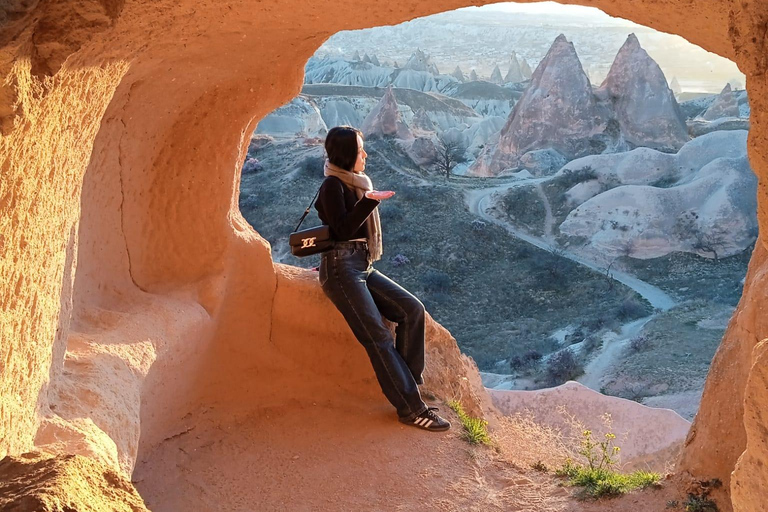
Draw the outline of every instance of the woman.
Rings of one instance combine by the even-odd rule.
[[[336,245],[322,255],[318,276],[322,289],[346,319],[353,333],[366,350],[383,393],[396,409],[401,422],[431,431],[443,431],[450,428],[450,423],[435,413],[437,408],[427,406],[421,398],[417,385],[423,383],[425,316],[424,306],[417,298],[372,267],[372,263],[380,259],[382,252],[381,226],[377,205],[394,195],[394,191],[375,191],[369,177],[364,173],[366,156],[362,133],[353,127],[341,126],[330,129],[325,140],[326,160],[324,173],[326,177],[320,189],[315,206],[322,222],[329,226]],[[382,314],[397,325],[395,339],[381,318]]]

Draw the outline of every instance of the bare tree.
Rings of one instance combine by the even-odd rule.
[[[719,226],[714,226],[708,231],[703,230],[698,222],[698,215],[694,210],[690,210],[683,213],[678,219],[673,229],[674,231],[681,239],[688,240],[694,250],[707,253],[711,253],[717,262],[719,259],[719,253],[724,249],[728,239],[726,230]]]
[[[466,160],[465,156],[466,148],[461,140],[445,136],[444,134],[437,135],[437,142],[435,145],[437,155],[434,162],[435,167],[441,172],[445,174],[446,178],[450,180],[450,175],[452,170],[456,164],[464,162]]]
[[[719,261],[718,253],[725,245],[727,241],[727,237],[723,228],[714,227],[708,232],[704,232],[700,229],[695,232],[692,244],[692,247],[698,251],[709,252],[713,254],[715,261]]]

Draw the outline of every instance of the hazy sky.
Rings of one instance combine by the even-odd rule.
[[[485,11],[498,11],[514,13],[547,14],[555,14],[563,16],[567,16],[605,20],[611,19],[623,24],[633,24],[632,22],[618,18],[614,18],[596,8],[576,5],[565,5],[550,1],[545,2],[527,3],[514,3],[508,2],[500,3],[478,7],[469,7],[457,11],[468,10],[476,10],[481,9]]]

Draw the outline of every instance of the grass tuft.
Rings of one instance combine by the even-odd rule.
[[[598,469],[567,462],[563,467],[557,470],[556,475],[568,477],[570,485],[582,487],[584,497],[598,498],[618,496],[636,490],[658,485],[661,478],[659,474],[640,470],[627,474],[620,473],[611,469],[602,468]]]
[[[491,438],[487,430],[487,421],[479,418],[474,418],[467,415],[461,404],[458,400],[450,400],[447,404],[458,416],[463,428],[463,438],[471,444],[478,444],[491,445]]]
[[[628,474],[620,473],[614,469],[618,462],[619,447],[614,445],[615,434],[606,433],[603,440],[593,439],[591,430],[583,430],[579,453],[586,460],[586,464],[575,463],[570,457],[561,467],[556,470],[556,475],[568,478],[570,485],[582,487],[581,497],[589,498],[615,497],[632,491],[658,485],[661,479],[660,474],[639,470]]]

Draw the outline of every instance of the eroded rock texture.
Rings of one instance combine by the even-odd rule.
[[[364,365],[364,355],[347,351],[352,338],[307,274],[273,265],[268,244],[242,219],[237,207],[239,172],[255,122],[300,92],[303,65],[323,40],[338,31],[398,22],[471,4],[465,1],[394,2],[260,2],[56,0],[48,2],[20,1],[5,10],[0,37],[0,173],[0,455],[24,453],[37,443],[53,452],[86,453],[128,473],[139,456],[177,432],[181,418],[204,403],[285,404],[317,395],[338,400],[340,389],[352,390],[383,401]],[[751,264],[742,301],[713,364],[699,412],[683,455],[681,468],[697,478],[720,478],[732,492],[734,510],[761,511],[766,468],[764,373],[766,326],[765,247],[760,241]],[[759,176],[758,207],[759,226],[767,227],[765,175],[768,92],[765,84],[767,5],[758,2],[689,0],[583,1],[614,15],[682,36],[708,50],[736,60],[747,76],[753,117],[749,143],[750,165]],[[456,374],[465,373],[463,396],[478,414],[486,407],[471,363],[461,358],[452,339],[435,325],[429,333],[433,371],[427,378],[438,394],[456,392]],[[324,352],[311,349],[320,340],[329,340]]]
[[[625,139],[632,145],[663,149],[678,149],[689,139],[684,118],[672,92],[660,67],[641,47],[635,35],[631,33],[619,51],[601,87],[612,103],[615,114]]]

